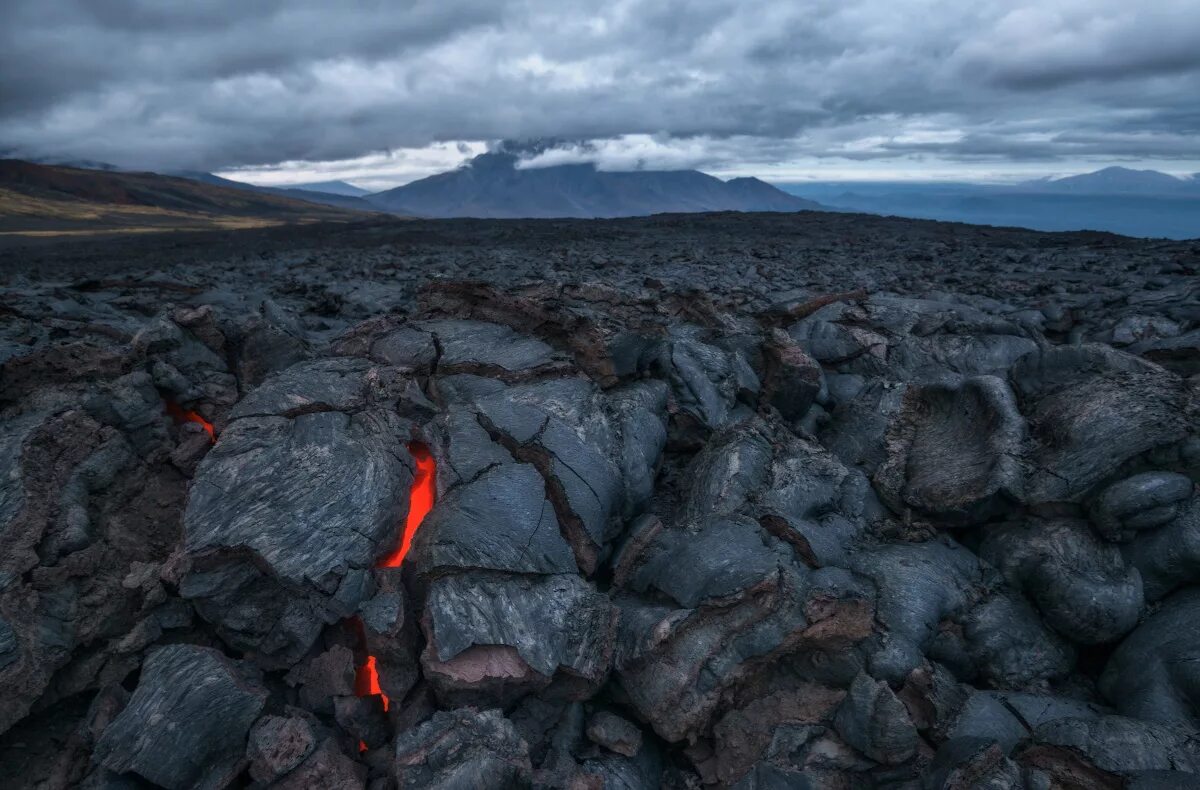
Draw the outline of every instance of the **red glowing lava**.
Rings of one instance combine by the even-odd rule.
[[[404,529],[399,547],[378,562],[378,567],[399,567],[410,549],[414,534],[427,514],[433,507],[436,491],[436,462],[428,448],[423,444],[414,442],[407,446],[416,464],[416,471],[410,491],[410,503]],[[357,696],[380,695],[384,711],[388,710],[390,702],[380,685],[375,655],[368,655],[365,663],[357,667],[355,681],[355,692]],[[360,643],[366,642],[361,620],[356,620]],[[366,751],[366,745],[360,742],[360,751]]]
[[[164,412],[172,418],[176,424],[182,424],[186,422],[194,422],[200,424],[208,434],[210,438],[210,442],[215,443],[216,439],[215,430],[213,424],[205,419],[195,411],[184,409],[176,403],[168,400],[165,404]]]
[[[399,567],[410,549],[413,537],[417,529],[434,504],[436,488],[435,484],[436,462],[426,445],[414,442],[407,446],[416,463],[416,473],[411,487],[409,509],[401,542],[398,548],[378,562],[378,567]]]
[[[390,702],[388,696],[382,692],[379,682],[379,678],[376,666],[376,659],[373,655],[369,655],[365,664],[358,667],[355,680],[355,694],[361,697],[375,695],[380,695],[384,711],[388,710]]]

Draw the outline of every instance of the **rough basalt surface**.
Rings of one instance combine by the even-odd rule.
[[[888,788],[908,790],[1194,787],[1200,780],[1200,378],[1200,247],[1088,234],[1044,234],[830,214],[651,217],[609,222],[421,222],[197,236],[178,248],[155,238],[0,249],[0,710],[0,785],[19,787],[526,788]],[[433,505],[406,542],[408,513],[432,495]]]

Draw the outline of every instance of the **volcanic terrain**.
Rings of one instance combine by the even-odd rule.
[[[0,259],[0,787],[546,788],[904,788],[1187,788],[1200,769],[1200,390],[1200,242],[1144,241],[1097,233],[1056,234],[833,213],[661,215],[626,220],[390,220],[73,241],[5,238]]]

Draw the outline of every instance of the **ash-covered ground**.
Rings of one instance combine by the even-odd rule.
[[[614,221],[414,221],[64,242],[4,242],[0,270],[0,787],[76,787],[1005,788],[1189,788],[1200,771],[1200,493],[1200,242],[1151,242],[1098,234],[1050,234],[840,214],[662,216]]]

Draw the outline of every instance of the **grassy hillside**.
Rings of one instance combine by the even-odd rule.
[[[285,224],[360,220],[368,214],[276,195],[256,193],[150,173],[126,173],[40,165],[18,160],[0,160],[0,233],[28,235],[67,235],[261,227]]]

